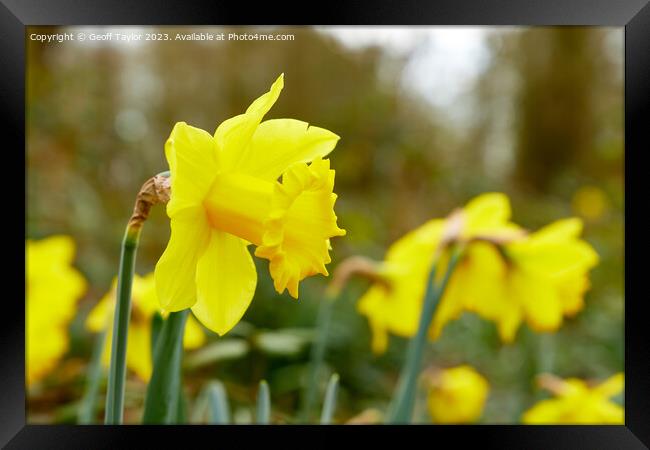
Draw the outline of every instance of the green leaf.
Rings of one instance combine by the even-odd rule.
[[[84,395],[79,406],[78,419],[80,424],[93,424],[96,410],[97,398],[102,376],[102,356],[105,346],[106,332],[104,331],[96,336],[90,361],[88,367],[86,386]]]
[[[164,320],[160,314],[156,312],[152,317],[151,322],[151,349],[152,361],[154,357],[155,347],[156,342],[161,330],[164,323]]]
[[[224,387],[222,383],[218,381],[213,381],[208,385],[207,389],[210,415],[209,420],[209,424],[230,424],[230,415],[227,395]]]
[[[271,406],[270,393],[268,383],[264,380],[262,380],[259,386],[257,400],[257,415],[256,424],[270,424],[270,412]]]
[[[439,284],[434,283],[438,261],[434,261],[429,272],[424,300],[417,333],[410,340],[406,359],[402,368],[397,386],[389,407],[388,424],[407,424],[411,421],[415,404],[417,381],[421,368],[423,355],[429,328],[438,305],[450,278],[464,250],[460,247],[452,249],[452,254],[443,277]]]
[[[305,348],[313,339],[313,331],[311,330],[286,328],[281,330],[273,331],[263,331],[254,336],[254,345],[263,352],[272,356],[296,356],[302,352]]]
[[[330,424],[332,419],[336,404],[336,398],[338,389],[339,379],[339,375],[335,373],[331,376],[327,387],[323,409],[321,415],[320,424]]]
[[[241,358],[249,352],[250,346],[244,339],[234,338],[232,339],[224,338],[195,351],[187,357],[184,366],[189,369],[194,369],[200,367],[219,361]]]
[[[152,376],[147,388],[143,418],[143,424],[168,424],[175,423],[178,418],[179,396],[181,385],[181,366],[183,350],[183,341],[185,324],[190,310],[170,313],[168,318],[164,323],[157,339],[155,346]]]
[[[178,402],[177,413],[176,424],[185,424],[187,421],[187,401],[185,396],[181,385],[179,390],[178,397]]]
[[[303,390],[301,410],[301,421],[308,422],[311,420],[312,412],[316,399],[321,378],[321,374],[326,352],[329,331],[333,307],[336,298],[328,295],[321,300],[316,326],[317,330],[316,339],[311,348],[310,363],[308,380]]]

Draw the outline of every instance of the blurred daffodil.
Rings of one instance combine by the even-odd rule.
[[[428,397],[428,409],[433,421],[440,424],[455,424],[476,422],[481,416],[488,396],[489,385],[486,379],[468,364],[435,371],[428,377],[429,390]]]
[[[331,132],[294,119],[261,120],[277,100],[283,87],[282,74],[266,93],[254,101],[244,113],[229,119],[219,125],[214,135],[181,122],[176,124],[165,146],[165,152],[171,175],[171,199],[167,206],[167,213],[171,220],[171,236],[167,247],[157,264],[155,272],[156,287],[161,306],[168,311],[179,311],[190,307],[198,319],[208,328],[222,335],[231,329],[241,318],[251,302],[257,283],[256,270],[247,246],[256,245],[255,255],[270,260],[269,268],[276,289],[280,294],[286,289],[297,299],[299,280],[318,273],[328,275],[325,264],[329,263],[330,238],[346,234],[337,225],[333,207],[337,196],[333,193],[334,173],[327,159],[321,159],[334,149],[339,137]]]
[[[507,273],[502,314],[498,320],[500,335],[507,341],[512,340],[520,321],[524,320],[533,330],[541,332],[555,331],[561,326],[564,316],[572,316],[584,308],[584,294],[590,285],[588,273],[598,262],[598,255],[590,245],[580,238],[582,223],[579,219],[573,218],[557,221],[531,234],[525,239],[505,245],[504,254]]]
[[[609,208],[609,202],[605,192],[597,186],[583,186],[576,191],[572,200],[572,206],[575,213],[589,221],[596,221],[603,217]]]
[[[530,328],[538,332],[556,331],[561,325],[565,316],[573,316],[584,307],[584,295],[589,286],[588,271],[598,263],[598,256],[591,246],[580,238],[583,223],[578,219],[572,218],[557,221],[520,239],[498,246],[481,243],[469,249],[462,267],[451,281],[448,295],[457,297],[457,302],[464,310],[476,312],[481,316],[496,323],[500,336],[504,342],[512,342],[521,323],[525,321]]]
[[[375,282],[360,300],[358,306],[359,311],[368,317],[373,336],[372,345],[373,351],[380,353],[386,350],[389,332],[398,336],[409,337],[416,333],[427,279],[433,260],[434,254],[444,241],[451,240],[469,242],[477,240],[487,240],[498,241],[513,239],[521,235],[522,230],[510,221],[510,205],[506,196],[498,193],[487,193],[479,196],[469,202],[463,210],[452,214],[448,219],[433,219],[402,237],[390,247],[383,262],[377,264],[376,271],[382,282]],[[461,313],[462,305],[456,301],[457,295],[451,297],[445,293],[432,322],[432,337],[436,336],[445,323]],[[446,260],[450,256],[446,253],[441,253],[439,274],[445,273]],[[461,262],[455,272],[463,270]]]
[[[583,380],[572,378],[563,380],[551,375],[543,375],[539,377],[540,385],[554,394],[554,398],[541,401],[525,412],[522,418],[523,423],[528,424],[624,424],[624,408],[610,399],[622,392],[624,387],[624,373],[618,373],[601,383],[591,387]]]
[[[409,337],[415,334],[433,253],[447,240],[464,243],[463,256],[454,271],[435,313],[429,332],[431,339],[436,339],[447,323],[458,318],[464,311],[473,312],[496,323],[500,336],[504,342],[511,342],[522,322],[526,322],[533,330],[540,332],[556,331],[561,325],[564,317],[573,316],[584,307],[584,295],[589,286],[588,272],[598,263],[598,255],[590,245],[580,238],[583,223],[577,218],[559,220],[529,235],[524,230],[509,222],[510,210],[508,199],[500,194],[485,194],[474,199],[459,213],[453,214],[446,220],[434,219],[400,239],[389,249],[385,261],[379,264],[377,270],[383,282],[374,284],[359,302],[359,311],[368,316],[373,333],[373,349],[380,353],[386,349],[388,332],[400,336]],[[450,253],[442,251],[438,258],[438,273],[444,273]]]
[[[69,341],[67,328],[75,313],[77,300],[83,295],[87,287],[85,279],[72,265],[75,253],[75,243],[71,237],[58,235],[36,241],[26,240],[26,325],[27,381],[29,386],[41,379],[49,372],[68,349]]]
[[[129,323],[126,361],[129,368],[143,381],[149,381],[152,370],[152,319],[154,315],[161,312],[155,291],[154,273],[142,277],[134,275],[132,290],[132,306],[131,319]],[[117,280],[114,280],[111,289],[95,306],[86,319],[86,326],[90,331],[99,332],[106,330],[105,347],[102,356],[102,361],[105,366],[109,366],[111,353],[114,305],[116,296]],[[197,321],[189,316],[186,325],[184,337],[184,347],[188,349],[198,348],[205,342],[205,335]]]

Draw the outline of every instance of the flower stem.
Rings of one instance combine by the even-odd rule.
[[[143,418],[143,424],[169,424],[177,422],[181,388],[181,364],[182,360],[184,331],[189,309],[178,312],[172,312],[164,323],[157,338],[155,345],[152,376],[147,388]]]
[[[105,424],[121,424],[123,419],[124,390],[126,371],[126,356],[128,332],[131,310],[131,292],[138,244],[142,227],[148,217],[151,207],[156,204],[169,202],[170,193],[169,173],[161,173],[151,178],[144,183],[137,195],[133,212],[127,225],[125,234],[122,241],[118,276],[117,297],[114,316],[110,364],[108,376],[105,416]]]
[[[320,304],[317,320],[317,331],[316,340],[311,349],[311,353],[308,382],[306,386],[306,391],[303,400],[301,415],[303,421],[309,421],[311,417],[311,413],[315,403],[323,364],[327,345],[328,335],[331,320],[333,305],[338,295],[328,293]]]
[[[80,406],[78,419],[80,424],[90,424],[94,422],[96,407],[98,393],[102,376],[102,366],[101,361],[105,346],[106,331],[100,333],[96,336],[90,361],[88,367],[86,386],[85,393]]]
[[[403,423],[409,423],[412,417],[415,402],[417,379],[421,368],[422,358],[427,338],[428,331],[436,309],[459,259],[461,254],[461,249],[453,249],[443,278],[439,284],[434,284],[438,264],[438,260],[434,261],[427,280],[427,287],[417,333],[410,341],[406,360],[402,369],[397,389],[391,402],[388,417],[388,423],[392,424]]]
[[[141,230],[141,226],[134,226],[130,223],[123,238],[118,276],[117,297],[113,325],[111,355],[108,379],[108,385],[106,401],[105,424],[121,424],[123,417],[124,388],[126,371],[126,357],[128,330],[131,310],[131,291],[137,248]]]

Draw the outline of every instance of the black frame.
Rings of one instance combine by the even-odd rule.
[[[650,149],[650,133],[647,119],[650,108],[650,7],[647,0],[443,0],[430,1],[350,0],[336,4],[328,2],[300,7],[301,17],[293,16],[274,3],[249,5],[206,0],[172,1],[140,0],[136,2],[52,0],[39,4],[38,0],[0,0],[0,108],[2,128],[3,155],[18,155],[17,149],[25,143],[25,26],[30,25],[92,25],[251,24],[296,24],[303,23],[349,25],[596,25],[625,27],[625,167],[626,245],[626,272],[625,370],[625,426],[508,426],[400,427],[330,427],[327,434],[338,440],[340,433],[361,433],[395,443],[407,433],[418,433],[426,445],[441,445],[441,438],[458,444],[473,441],[489,448],[559,449],[564,448],[615,449],[647,448],[650,443],[650,336],[642,306],[648,299],[632,281],[633,258],[649,247],[643,221],[631,219],[632,210],[633,184],[641,180],[643,167],[638,158]],[[0,380],[0,443],[8,448],[106,448],[131,447],[138,437],[147,439],[146,443],[160,442],[183,445],[205,439],[211,445],[240,445],[259,439],[262,433],[287,433],[323,430],[313,427],[269,427],[254,427],[255,433],[247,433],[248,427],[213,428],[209,426],[158,427],[153,431],[150,426],[48,426],[26,425],[24,366],[24,310],[18,298],[25,292],[18,288],[14,294],[4,296],[0,332]],[[6,166],[2,179],[4,201],[15,201],[17,207],[6,210],[4,223],[14,225],[16,232],[10,243],[18,261],[24,261],[19,225],[13,212],[25,207],[22,198],[10,195],[17,190]],[[6,268],[15,272],[14,280],[20,279],[20,264]]]

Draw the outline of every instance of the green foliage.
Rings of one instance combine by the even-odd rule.
[[[147,388],[142,422],[146,424],[171,424],[176,422],[180,415],[185,414],[178,409],[184,407],[182,397],[181,368],[183,352],[183,335],[189,310],[170,313],[169,317],[165,320],[156,340],[155,345],[152,376]]]

